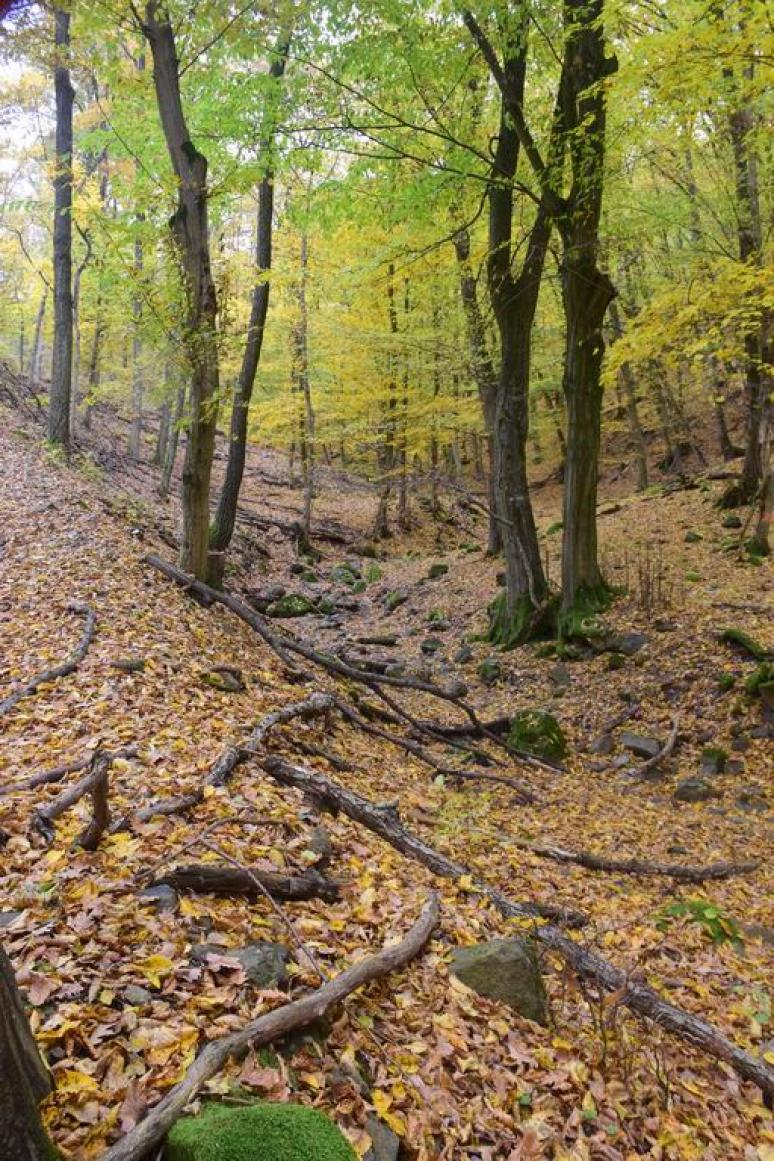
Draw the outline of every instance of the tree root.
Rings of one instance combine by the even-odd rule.
[[[733,1043],[718,1028],[661,998],[654,990],[631,978],[628,973],[573,940],[554,924],[535,925],[534,938],[567,962],[580,977],[615,995],[617,1003],[627,1007],[640,1017],[654,1022],[715,1059],[727,1063],[742,1077],[760,1088],[769,1107],[774,1103],[774,1068]],[[395,808],[382,808],[317,774],[274,757],[265,762],[265,770],[281,784],[294,787],[309,795],[323,809],[340,810],[384,838],[398,850],[424,864],[440,876],[457,878],[468,872],[402,828]],[[497,890],[476,883],[476,887],[507,917],[539,913],[542,905],[515,903]]]
[[[167,885],[177,890],[224,895],[236,895],[252,898],[261,897],[262,893],[256,883],[256,879],[275,898],[287,901],[301,901],[319,897],[327,902],[336,902],[340,897],[340,884],[311,869],[300,874],[281,874],[253,867],[243,869],[231,865],[205,864],[194,864],[175,867],[152,880],[150,885]]]
[[[426,866],[438,876],[455,879],[470,874],[469,869],[437,851],[402,825],[397,808],[393,805],[377,805],[353,791],[344,788],[317,772],[294,765],[273,755],[264,762],[263,767],[269,775],[281,784],[300,789],[321,809],[337,813],[341,811],[379,835],[396,849]],[[477,882],[474,889],[493,901],[502,910],[507,906],[507,913],[513,917],[549,918],[575,927],[585,925],[586,917],[578,911],[551,904],[518,903],[508,900],[493,888]]]
[[[739,875],[755,871],[760,865],[759,860],[737,863],[721,862],[699,866],[654,863],[634,859],[624,860],[607,858],[583,851],[576,852],[553,846],[517,841],[513,844],[519,849],[561,863],[578,865],[589,870],[647,876],[663,876],[690,883],[699,883],[710,880],[723,880]]]
[[[96,625],[96,617],[92,610],[86,605],[73,604],[68,607],[68,611],[85,617],[85,625],[81,638],[75,650],[67,660],[36,675],[25,685],[13,692],[0,702],[0,716],[10,711],[19,701],[34,694],[41,685],[52,682],[75,671],[83,660],[93,639]]]
[[[181,1081],[169,1091],[139,1124],[102,1156],[101,1161],[140,1161],[159,1145],[179,1116],[203,1085],[220,1071],[228,1060],[251,1046],[255,1048],[268,1044],[323,1017],[356,989],[371,981],[403,967],[419,954],[432,935],[439,922],[440,909],[437,895],[433,894],[424,906],[418,919],[400,943],[389,946],[361,960],[315,991],[257,1018],[241,1029],[207,1045],[198,1056]]]

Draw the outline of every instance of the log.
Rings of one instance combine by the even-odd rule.
[[[297,788],[313,800],[320,809],[335,813],[339,810],[376,833],[396,849],[426,866],[438,876],[455,879],[470,874],[469,869],[437,851],[402,825],[396,805],[376,805],[353,791],[344,788],[318,773],[290,763],[273,755],[263,763],[263,768],[280,784]],[[507,907],[509,915],[516,917],[549,918],[574,926],[582,926],[587,918],[578,911],[552,904],[518,903],[509,900],[485,884],[477,882],[474,889],[493,901],[502,910]]]
[[[51,1161],[54,1151],[43,1126],[38,1105],[50,1092],[53,1086],[47,1069],[44,1065],[30,1029],[11,963],[4,950],[0,945],[0,1161]]]
[[[572,851],[549,845],[534,844],[517,840],[514,844],[519,849],[560,863],[573,864],[595,871],[651,876],[663,876],[686,882],[697,883],[712,880],[716,881],[755,871],[761,865],[758,860],[737,863],[720,862],[699,866],[654,863],[636,859],[620,859],[610,858],[583,851]]]
[[[75,671],[85,657],[93,638],[96,625],[96,616],[87,605],[71,604],[67,611],[83,616],[85,621],[83,633],[73,653],[64,662],[43,671],[34,677],[24,685],[0,701],[0,716],[10,711],[19,701],[34,694],[41,685],[52,682]]]
[[[37,788],[38,786],[52,784],[62,781],[68,774],[88,768],[92,763],[94,756],[94,752],[83,757],[45,771],[41,771],[24,780],[0,786],[0,797],[4,797],[12,793]],[[138,747],[133,744],[119,749],[112,752],[112,760],[137,757]]]
[[[288,901],[301,901],[319,897],[328,902],[336,902],[340,897],[340,884],[312,870],[297,874],[283,874],[252,867],[243,869],[227,864],[194,864],[174,867],[151,881],[150,886],[165,884],[177,890],[224,895],[237,895],[252,898],[262,897],[262,893],[257,885],[255,879],[275,898]]]
[[[440,912],[438,897],[433,893],[425,904],[419,917],[403,940],[361,960],[315,991],[257,1018],[238,1031],[208,1044],[197,1057],[181,1081],[175,1085],[136,1127],[102,1155],[101,1161],[139,1161],[156,1149],[185,1108],[204,1084],[219,1072],[230,1058],[237,1056],[249,1046],[256,1048],[277,1040],[324,1017],[356,989],[403,967],[420,953],[438,925]]]
[[[713,1025],[662,998],[654,991],[588,948],[576,942],[555,925],[549,923],[534,926],[533,937],[568,963],[580,978],[593,983],[603,991],[615,994],[617,1003],[627,1007],[641,1018],[652,1021],[694,1047],[727,1064],[743,1078],[758,1086],[768,1107],[774,1105],[774,1068],[764,1060],[738,1047]],[[316,773],[290,764],[279,758],[270,758],[265,765],[266,771],[281,784],[294,787],[311,796],[322,809],[340,810],[386,839],[391,845],[445,877],[457,877],[470,872],[412,836],[409,844],[395,811],[380,809],[376,804]],[[477,889],[490,899],[505,917],[525,915],[525,908],[535,908],[539,905],[514,903],[504,894],[485,885],[475,884]]]
[[[46,806],[35,810],[31,818],[31,827],[41,833],[47,842],[52,842],[54,835],[54,822],[88,793],[93,793],[98,784],[106,782],[107,772],[116,754],[97,748],[92,756],[87,774],[70,787],[62,792]],[[101,812],[107,809],[106,794],[105,790],[105,802],[95,803],[95,808]],[[88,829],[81,837],[86,837]],[[106,826],[108,820],[104,819]]]

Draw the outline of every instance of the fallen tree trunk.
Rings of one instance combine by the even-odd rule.
[[[639,1016],[650,1020],[716,1059],[727,1063],[742,1077],[760,1087],[767,1105],[774,1103],[774,1068],[736,1045],[714,1026],[662,998],[652,989],[632,979],[628,973],[572,939],[551,923],[534,926],[534,938],[566,961],[580,977],[615,995],[618,1003],[629,1008]],[[295,787],[311,797],[321,809],[342,812],[377,833],[397,849],[427,866],[440,876],[457,878],[470,872],[468,868],[455,863],[404,830],[394,808],[383,808],[317,774],[273,756],[263,767],[279,784]],[[505,917],[540,914],[541,905],[515,903],[502,893],[477,882],[474,887],[491,900]]]
[[[518,849],[561,863],[578,865],[590,870],[648,876],[663,876],[686,882],[699,883],[710,880],[722,880],[754,871],[760,866],[759,860],[737,863],[721,862],[700,866],[689,866],[677,864],[662,864],[634,859],[618,859],[608,858],[583,851],[572,851],[548,845],[534,844],[517,840],[514,844]]]
[[[167,885],[175,889],[203,893],[246,896],[252,898],[262,897],[262,893],[257,884],[256,879],[274,898],[286,901],[301,901],[319,897],[328,902],[336,902],[340,897],[340,885],[312,869],[299,874],[282,874],[253,867],[242,869],[232,865],[206,864],[194,864],[175,867],[152,880],[150,886]]]
[[[470,873],[469,869],[437,851],[403,826],[397,808],[391,804],[375,804],[353,791],[343,788],[317,772],[294,765],[278,757],[269,757],[262,766],[280,784],[295,787],[311,798],[320,809],[335,813],[340,811],[374,831],[398,850],[426,866],[438,876],[455,879]],[[475,889],[493,901],[502,910],[515,917],[550,918],[571,926],[582,926],[587,918],[580,912],[553,904],[519,903],[508,900],[486,884],[476,883]]]
[[[40,686],[68,675],[76,670],[86,655],[94,635],[96,624],[95,613],[87,606],[74,604],[67,607],[69,611],[85,617],[85,626],[79,642],[71,656],[65,661],[38,674],[23,686],[12,693],[0,702],[0,717],[8,712],[21,700],[34,694]]]
[[[268,1044],[323,1017],[357,988],[404,966],[419,954],[438,925],[440,912],[437,894],[431,894],[418,919],[403,940],[361,960],[315,991],[257,1018],[243,1028],[206,1046],[184,1076],[135,1128],[102,1155],[101,1161],[139,1161],[159,1145],[179,1116],[203,1085],[220,1071],[228,1060],[251,1046],[255,1048]]]

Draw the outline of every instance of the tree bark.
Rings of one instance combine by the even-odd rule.
[[[274,163],[272,154],[276,116],[272,114],[268,120],[268,128],[261,144],[261,151],[266,157],[266,172],[259,185],[256,233],[256,280],[253,290],[247,338],[232,407],[226,471],[210,533],[209,546],[210,557],[209,570],[210,582],[217,587],[222,583],[225,555],[232,538],[237,516],[237,506],[245,465],[249,406],[261,355],[270,294],[269,273],[271,269],[274,189]],[[291,39],[287,35],[281,38],[268,73],[278,84],[284,74]]]
[[[41,296],[39,307],[37,312],[29,363],[29,376],[33,383],[40,381],[41,367],[41,360],[43,341],[43,327],[47,303],[49,287],[46,285]]]
[[[179,252],[187,296],[188,314],[184,340],[190,368],[190,410],[182,485],[183,531],[181,543],[181,566],[203,580],[208,572],[209,497],[218,404],[219,382],[217,320],[217,296],[211,268],[208,216],[207,160],[193,144],[183,110],[175,39],[171,23],[158,0],[147,0],[143,30],[151,48],[157,104],[169,156],[178,181],[178,207],[170,222],[174,242]]]
[[[73,187],[72,168],[74,91],[71,83],[68,62],[70,39],[70,11],[57,7],[54,14],[56,63],[54,76],[56,112],[53,247],[54,283],[54,328],[52,372],[49,403],[48,435],[52,443],[58,444],[69,454],[71,441],[70,418],[72,379],[73,333],[72,262],[72,195]]]
[[[635,456],[637,478],[636,491],[644,491],[648,486],[648,469],[647,446],[639,414],[634,376],[630,365],[627,361],[621,366],[620,377],[624,392],[624,401],[630,437]],[[613,333],[617,339],[623,336],[623,326],[616,302],[610,303],[610,315]]]
[[[43,1126],[38,1104],[52,1089],[51,1079],[39,1053],[30,1029],[11,963],[0,945],[0,1127],[0,1161],[56,1161],[57,1154]]]
[[[167,885],[177,890],[216,894],[235,895],[261,899],[262,894],[255,881],[263,885],[272,897],[286,901],[299,901],[320,898],[328,902],[336,902],[340,897],[340,888],[338,883],[321,875],[314,869],[295,874],[283,874],[267,871],[261,868],[239,868],[226,864],[194,864],[176,867],[154,878],[150,885]]]

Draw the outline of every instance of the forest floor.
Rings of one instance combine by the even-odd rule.
[[[534,645],[499,655],[478,639],[499,566],[481,551],[483,522],[454,504],[440,524],[414,501],[421,525],[377,546],[378,560],[357,556],[352,546],[366,539],[375,504],[373,491],[345,474],[322,472],[314,519],[346,528],[349,545],[317,541],[316,581],[295,574],[291,542],[277,531],[241,536],[236,590],[262,591],[278,584],[339,607],[281,623],[328,652],[368,635],[395,635],[397,644],[376,649],[437,679],[461,676],[483,718],[539,707],[557,715],[571,746],[564,771],[552,772],[512,760],[504,772],[531,786],[535,801],[524,806],[510,788],[471,780],[453,787],[411,756],[339,720],[294,722],[273,732],[271,748],[379,801],[398,798],[403,824],[513,898],[580,907],[591,920],[575,937],[773,1062],[772,753],[761,702],[743,693],[756,662],[718,641],[724,626],[741,628],[772,650],[771,573],[733,552],[710,486],[663,495],[621,496],[599,523],[607,575],[629,589],[605,618],[612,630],[644,636],[633,656],[556,660]],[[87,603],[97,615],[95,639],[78,670],[19,702],[1,721],[2,937],[31,1007],[33,1028],[57,1079],[45,1116],[66,1158],[94,1158],[182,1076],[202,1043],[232,1030],[281,999],[277,991],[257,991],[232,964],[203,967],[191,960],[192,943],[238,948],[259,938],[288,943],[285,927],[267,902],[185,894],[169,912],[137,896],[145,872],[153,866],[212,859],[211,851],[180,849],[215,823],[211,841],[238,863],[267,868],[307,868],[316,813],[249,761],[186,816],[159,817],[105,837],[93,854],[71,846],[89,816],[88,799],[61,817],[49,845],[29,828],[33,811],[61,791],[61,784],[18,789],[30,775],[108,748],[137,744],[138,756],[113,763],[109,797],[114,816],[198,786],[223,747],[246,736],[262,715],[309,693],[250,629],[221,606],[204,609],[142,561],[148,550],[168,555],[169,508],[154,498],[149,468],[65,467],[42,448],[37,432],[5,409],[0,418],[0,697],[71,652],[82,629],[69,603]],[[678,1159],[771,1161],[774,1137],[759,1091],[725,1066],[597,996],[549,955],[543,963],[552,1021],[546,1029],[467,989],[448,973],[453,947],[525,930],[525,922],[507,921],[464,880],[440,880],[345,817],[324,817],[342,900],[284,904],[298,934],[323,966],[334,971],[408,929],[432,885],[441,891],[442,925],[426,952],[406,969],[348,998],[325,1039],[303,1040],[278,1056],[249,1055],[208,1088],[311,1103],[332,1113],[362,1155],[370,1145],[366,1119],[375,1113],[404,1140],[405,1156],[418,1159]],[[557,864],[514,845],[526,841],[661,863],[761,860],[756,871],[699,885]],[[278,456],[254,450],[243,502],[254,513],[292,521],[301,503]],[[653,777],[635,778],[640,760],[621,745],[624,729],[664,741],[679,716],[678,744]],[[729,752],[724,773],[703,775],[713,795],[702,803],[675,800],[679,782],[699,776],[702,750],[709,745]],[[547,486],[536,493],[536,508],[552,576],[557,577],[559,492]],[[221,693],[202,678],[220,664],[241,669],[245,691]],[[367,584],[362,592],[330,577],[334,567],[353,560]],[[318,982],[298,952],[290,994]],[[299,744],[331,752],[347,769],[299,751]],[[494,657],[501,670],[485,685],[477,667]],[[405,704],[429,717],[427,701],[416,694]],[[682,915],[664,915],[673,904],[700,899]],[[595,744],[613,718],[612,747]],[[433,563],[449,570],[428,580]],[[144,662],[132,672],[115,662]],[[406,597],[390,612],[389,595]]]

